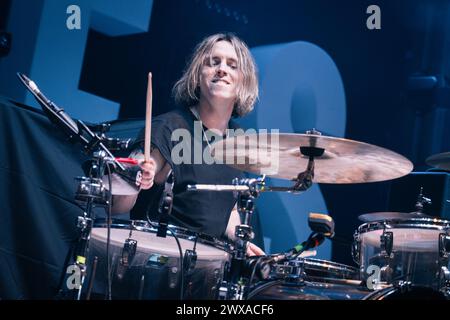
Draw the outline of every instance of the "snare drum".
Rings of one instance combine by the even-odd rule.
[[[360,267],[360,276],[363,281],[368,281],[372,283],[395,283],[399,281],[410,282],[415,285],[428,287],[438,290],[442,290],[448,273],[447,237],[450,229],[450,222],[438,219],[422,218],[410,218],[412,219],[371,222],[360,225],[354,235],[354,243],[352,249],[353,258]]]
[[[262,282],[258,283],[248,295],[248,299],[267,300],[345,300],[362,299],[370,292],[360,285],[358,269],[350,266],[330,261],[311,258],[297,258],[297,259],[274,265],[270,281]]]
[[[305,279],[323,282],[327,281],[327,279],[340,279],[359,280],[359,272],[357,268],[350,266],[330,261],[312,258],[298,258],[281,264],[274,265],[274,277],[278,279],[284,279],[288,278],[292,279],[300,277]]]
[[[158,224],[141,221],[126,221],[114,220],[111,226],[110,238],[111,276],[112,286],[111,290],[113,299],[179,299],[181,295],[181,289],[183,285],[183,299],[215,299],[224,274],[225,267],[229,260],[232,248],[230,244],[202,234],[198,234],[176,226],[170,226],[166,237],[157,237]],[[93,262],[97,260],[93,282],[93,297],[104,297],[107,289],[107,270],[106,253],[107,227],[104,221],[97,221],[92,230],[89,248],[89,262],[92,277]],[[179,240],[183,257],[184,268],[183,277],[180,267],[180,249],[175,238]],[[186,250],[195,251],[196,255],[189,265]]]

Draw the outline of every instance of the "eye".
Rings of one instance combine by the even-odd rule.
[[[220,64],[220,59],[218,58],[212,58],[211,60],[211,64],[214,66],[216,66]]]
[[[237,62],[233,60],[230,59],[227,64],[228,64],[229,67],[234,70],[237,69]]]

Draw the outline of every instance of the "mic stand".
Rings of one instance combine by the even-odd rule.
[[[51,101],[41,92],[36,84],[24,74],[16,73],[20,80],[33,95],[38,102],[49,119],[67,135],[72,142],[77,142],[81,144],[85,153],[89,155],[92,154],[93,158],[87,162],[87,165],[83,167],[86,177],[77,177],[79,184],[75,197],[75,199],[85,204],[86,209],[83,215],[78,217],[77,226],[79,233],[79,237],[75,247],[72,267],[75,272],[75,285],[69,284],[69,280],[72,276],[66,281],[66,289],[72,290],[76,288],[77,292],[76,299],[80,299],[83,286],[86,275],[86,263],[89,243],[93,222],[95,218],[93,209],[96,204],[108,208],[108,226],[111,224],[110,209],[112,196],[111,187],[106,191],[102,181],[106,167],[111,164],[120,172],[125,173],[125,167],[119,162],[114,157],[104,143],[110,142],[103,133],[108,128],[104,127],[100,136],[91,131],[91,129],[80,120],[75,121],[59,107]],[[63,283],[60,283],[58,296],[64,296]],[[67,273],[69,266],[64,266],[63,274]],[[110,279],[109,260],[108,256],[108,280]],[[110,281],[108,281],[108,293],[110,298]],[[109,226],[108,228],[108,240],[109,238]],[[109,252],[109,242],[107,249]]]
[[[87,161],[89,165],[85,167],[85,172],[88,177],[85,176],[76,178],[79,182],[74,198],[85,206],[85,211],[82,216],[79,216],[77,220],[78,238],[75,244],[75,250],[71,259],[72,263],[64,266],[63,272],[67,273],[70,270],[74,270],[77,277],[75,284],[70,284],[68,278],[66,281],[66,287],[63,282],[60,287],[59,296],[64,298],[68,295],[66,290],[70,291],[75,289],[75,296],[69,295],[71,299],[81,300],[81,296],[83,289],[87,273],[87,261],[90,239],[93,223],[95,220],[95,211],[93,210],[95,206],[102,206],[107,210],[110,205],[111,191],[105,188],[102,181],[106,166],[109,165],[109,156],[102,149],[93,153],[93,158]],[[111,222],[109,213],[108,215],[108,226]],[[94,275],[92,275],[90,281],[92,283],[94,279]]]
[[[265,176],[255,179],[233,179],[233,185],[244,185],[248,187],[248,191],[239,192],[237,204],[239,214],[244,217],[242,224],[236,226],[235,233],[236,238],[234,250],[229,268],[226,272],[226,278],[223,282],[219,290],[219,299],[224,300],[242,300],[246,298],[248,289],[250,286],[249,279],[243,276],[247,259],[246,255],[248,242],[254,238],[254,233],[250,224],[252,215],[255,207],[255,200],[264,185]]]

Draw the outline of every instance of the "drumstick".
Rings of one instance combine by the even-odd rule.
[[[147,96],[146,103],[146,112],[145,131],[144,152],[144,161],[146,162],[150,160],[150,153],[151,135],[151,131],[152,109],[152,73],[150,72],[149,71],[148,78]]]

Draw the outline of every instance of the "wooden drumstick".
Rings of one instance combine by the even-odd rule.
[[[149,71],[148,78],[147,96],[146,103],[146,112],[145,131],[144,152],[144,161],[146,162],[150,160],[150,154],[151,136],[151,132],[152,110],[152,73],[150,72]]]

